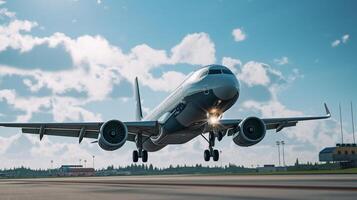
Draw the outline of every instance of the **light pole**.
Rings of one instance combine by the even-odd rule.
[[[283,141],[281,141],[282,149],[283,163],[284,168],[286,166],[285,161],[285,157],[284,148],[285,142]]]
[[[51,162],[51,169],[53,169],[53,160],[49,161]]]
[[[82,159],[79,159],[79,165],[81,165],[81,163]]]
[[[95,157],[96,156],[92,155],[93,163],[93,170],[94,168],[94,161]]]
[[[282,165],[281,164],[280,157],[280,141],[276,141],[276,144],[278,148],[278,157],[279,165],[278,166]]]
[[[87,160],[85,158],[84,162],[84,166],[86,169],[86,164]]]

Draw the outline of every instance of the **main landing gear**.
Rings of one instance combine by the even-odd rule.
[[[140,132],[136,137],[136,145],[138,150],[134,150],[132,155],[133,161],[134,162],[138,162],[139,158],[141,158],[143,163],[148,161],[148,152],[145,150],[143,150],[142,134]]]
[[[208,140],[205,138],[208,142],[209,144],[209,149],[206,149],[204,152],[204,159],[205,161],[209,161],[212,156],[214,162],[219,160],[219,151],[217,149],[213,149],[213,148],[215,144],[215,134],[212,132],[209,133],[209,138]],[[217,137],[218,140],[220,141],[222,139],[223,135],[222,133],[219,133]]]

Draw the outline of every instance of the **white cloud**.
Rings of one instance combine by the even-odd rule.
[[[340,40],[336,40],[332,42],[331,45],[333,47],[338,47],[336,46],[340,45],[341,41]]]
[[[5,4],[7,2],[4,0],[0,0],[0,5]]]
[[[350,35],[348,34],[346,34],[342,36],[341,39],[337,39],[331,43],[332,48],[333,47],[336,47],[342,44],[346,44],[348,41],[350,37]]]
[[[267,67],[265,64],[257,62],[251,61],[242,66],[241,71],[238,76],[241,81],[245,83],[249,86],[260,85],[266,86],[270,83],[270,79],[267,72]]]
[[[26,21],[17,20],[13,20],[6,26],[0,26],[0,52],[5,50],[8,48],[18,49],[22,52],[25,52],[30,50],[36,45],[42,44],[43,43],[43,39],[42,39],[28,35],[24,35],[20,32],[27,32],[32,31],[30,30],[38,25],[36,24],[38,23],[25,20]]]
[[[9,11],[7,8],[1,8],[0,11],[0,19],[2,15],[3,16],[10,18],[14,18],[16,15],[16,13],[14,12]],[[1,1],[0,4],[1,6]]]
[[[14,108],[25,112],[25,114],[22,114],[18,115],[16,121],[21,122],[25,122],[29,121],[32,117],[33,113],[39,112],[42,110],[40,109],[48,108],[50,105],[50,98],[48,97],[19,97],[17,96],[15,91],[14,90],[4,89],[5,90],[0,90],[0,101],[5,101]]]
[[[199,65],[203,65],[212,64],[216,62],[215,53],[215,47],[214,43],[210,40],[209,35],[205,33],[192,33],[194,34],[189,34],[177,45],[171,49],[172,54],[171,61],[173,63],[186,63]]]
[[[237,28],[233,30],[232,33],[233,36],[235,41],[237,42],[244,41],[246,38],[247,37],[244,31],[242,30],[244,29],[238,28]]]
[[[169,91],[176,87],[179,82],[183,80],[184,75],[181,73],[170,73],[171,77],[178,81],[176,84],[162,84],[161,87],[154,87],[156,81],[167,81],[164,76],[156,80],[150,71],[165,64],[187,63],[193,65],[200,65],[211,64],[215,62],[215,51],[214,44],[206,33],[197,33],[189,34],[178,44],[171,49],[172,55],[168,57],[166,51],[154,49],[145,44],[138,45],[132,48],[130,52],[126,54],[118,47],[112,45],[104,38],[100,36],[94,36],[84,35],[77,38],[71,38],[62,33],[56,33],[48,37],[36,37],[24,34],[21,32],[30,32],[32,28],[36,27],[38,23],[27,21],[15,20],[5,26],[0,26],[0,39],[5,42],[0,43],[0,52],[6,50],[7,48],[18,49],[22,52],[30,51],[34,47],[41,45],[46,44],[51,48],[62,46],[70,55],[74,64],[73,69],[59,72],[46,72],[39,70],[21,71],[14,69],[8,69],[0,73],[4,74],[9,70],[18,75],[30,76],[34,77],[36,81],[27,80],[25,84],[33,91],[37,91],[44,87],[51,89],[56,93],[63,93],[71,89],[81,92],[85,91],[92,99],[104,99],[111,91],[114,84],[118,84],[122,77],[130,82],[137,76],[140,78],[142,84],[148,86],[154,90]],[[85,75],[86,79],[77,79]]]
[[[350,34],[346,34],[342,36],[342,41],[343,43],[347,43],[347,41],[348,41],[350,36],[348,35]]]
[[[227,67],[235,74],[239,73],[238,72],[238,69],[236,69],[242,65],[242,64],[241,60],[232,58],[230,57],[223,57],[222,60],[222,65]]]
[[[101,4],[102,2],[102,0],[96,0],[97,4]]]
[[[289,63],[289,61],[288,57],[284,56],[283,57],[274,59],[274,62],[279,65],[285,65]]]

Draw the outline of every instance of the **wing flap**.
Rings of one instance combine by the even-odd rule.
[[[0,123],[0,126],[9,127],[15,127],[22,128],[22,132],[30,134],[36,134],[40,135],[40,139],[42,139],[43,135],[58,136],[71,137],[75,137],[79,138],[79,142],[81,142],[83,138],[90,138],[97,139],[100,131],[100,127],[102,126],[103,122],[86,122],[82,123]],[[128,130],[128,141],[135,141],[135,137],[138,133],[142,133],[142,136],[149,137],[158,133],[157,121],[135,121],[133,122],[122,122],[127,126]]]
[[[79,137],[80,130],[70,129],[49,129],[45,128],[44,131],[44,135],[56,136],[73,137]],[[86,138],[90,138],[97,139],[98,137],[98,131],[89,130],[85,130],[84,137]],[[38,128],[22,128],[22,133],[35,134],[40,134],[40,129]]]

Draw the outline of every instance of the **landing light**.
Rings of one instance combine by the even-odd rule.
[[[212,125],[215,125],[219,123],[219,116],[215,116],[213,115],[208,118],[208,123]]]

